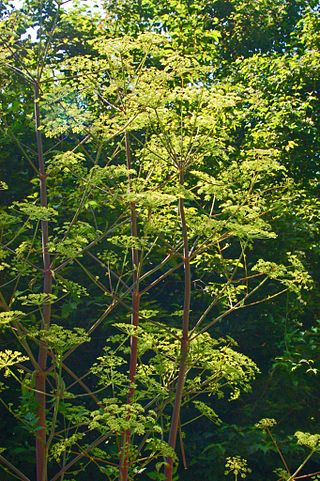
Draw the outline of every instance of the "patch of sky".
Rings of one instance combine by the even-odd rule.
[[[82,7],[86,7],[91,10],[95,11],[96,10],[103,11],[102,0],[63,0],[61,4],[62,8],[66,10],[70,10],[76,6]],[[28,38],[34,43],[37,39],[37,32],[39,27],[29,27],[26,31],[21,37],[21,40],[24,40]],[[24,0],[14,0],[11,5],[14,9],[18,9],[23,8]]]

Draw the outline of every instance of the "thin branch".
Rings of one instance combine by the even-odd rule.
[[[278,453],[285,468],[289,476],[291,476],[291,473],[287,463],[281,450],[276,440],[273,436],[270,429],[268,428],[266,428],[266,430],[274,445]]]
[[[13,473],[22,481],[32,481],[26,476],[17,468],[3,456],[0,453],[0,463],[8,467],[12,473]]]
[[[84,457],[93,449],[105,441],[112,434],[111,432],[98,438],[94,441],[80,453],[68,463],[53,476],[50,480],[51,481],[57,481],[59,477],[60,477],[69,471],[70,468]],[[31,481],[29,480],[24,480],[27,481]]]

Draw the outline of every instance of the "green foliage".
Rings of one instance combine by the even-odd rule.
[[[252,269],[264,273],[271,279],[279,279],[283,285],[287,287],[289,291],[293,292],[301,299],[300,291],[304,289],[311,289],[313,285],[312,279],[308,273],[306,272],[302,263],[298,256],[294,254],[288,253],[288,261],[289,265],[288,267],[260,259]]]
[[[320,435],[318,434],[312,434],[304,432],[298,431],[294,434],[297,439],[297,443],[300,445],[307,447],[312,451],[318,451],[320,447]]]
[[[41,220],[46,221],[54,221],[55,216],[59,215],[58,214],[54,209],[46,207],[38,206],[35,205],[30,203],[25,203],[19,202],[14,205],[19,209],[20,213],[21,212],[27,216],[28,216],[30,220],[39,221]]]
[[[26,296],[19,296],[19,301],[21,301],[21,304],[27,306],[31,306],[36,305],[34,306],[41,306],[45,303],[51,303],[55,302],[56,298],[57,297],[53,294],[40,293],[38,294],[29,294]]]
[[[6,311],[0,313],[0,324],[1,328],[5,328],[10,327],[10,324],[17,320],[20,320],[23,315],[23,312],[19,311],[10,311],[6,312]]]
[[[29,335],[34,338],[39,338],[39,340],[46,342],[47,346],[52,350],[57,357],[58,360],[61,360],[64,353],[70,349],[77,346],[90,341],[89,337],[84,329],[76,327],[72,329],[67,329],[63,327],[56,324],[51,324],[50,328],[45,330],[41,330],[38,332],[31,332]]]
[[[108,432],[119,433],[130,429],[131,432],[142,436],[149,428],[153,433],[161,432],[161,428],[156,423],[156,412],[149,411],[148,416],[144,415],[144,408],[139,403],[127,404],[118,404],[116,399],[109,398],[103,401],[103,407],[98,411],[94,411],[91,413],[92,419],[89,425],[89,429],[97,429],[103,432]]]
[[[54,444],[51,448],[51,457],[58,462],[61,461],[62,455],[72,448],[72,446],[76,444],[84,437],[84,433],[76,433],[65,439],[64,440]]]
[[[5,377],[9,377],[10,375],[14,375],[12,370],[11,367],[15,365],[28,360],[28,357],[23,355],[22,353],[18,351],[14,351],[7,349],[3,351],[0,351],[0,369],[4,369],[4,375]]]
[[[251,469],[247,467],[247,460],[244,459],[239,456],[234,456],[236,457],[227,457],[226,460],[225,469],[226,467],[225,473],[226,475],[231,474],[235,475],[235,480],[238,480],[238,474],[240,478],[244,479],[248,476],[246,475],[251,473]]]
[[[214,424],[219,425],[221,424],[221,420],[211,407],[205,403],[200,401],[193,401],[193,403],[196,409],[204,416],[214,423]]]
[[[257,423],[254,425],[259,429],[263,429],[261,430],[269,429],[276,425],[277,423],[275,419],[265,418],[263,419],[262,419]]]

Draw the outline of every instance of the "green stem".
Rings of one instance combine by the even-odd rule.
[[[287,480],[288,481],[292,481],[294,480],[296,476],[306,464],[313,455],[315,452],[314,450],[309,453],[309,454],[305,459],[300,465],[297,469]]]

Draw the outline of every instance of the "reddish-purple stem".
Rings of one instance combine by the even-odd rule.
[[[183,198],[179,198],[179,210],[184,250],[183,256],[184,274],[184,299],[182,325],[182,333],[180,349],[180,360],[178,377],[175,396],[170,428],[168,443],[172,449],[176,449],[176,444],[180,418],[180,412],[184,386],[186,378],[187,362],[189,347],[189,323],[190,313],[191,291],[191,280],[190,257],[188,241],[188,231],[186,222],[184,202]],[[169,456],[166,460],[165,475],[165,481],[172,481],[173,471],[173,458]],[[182,171],[180,177],[180,183],[183,184],[184,180]]]
[[[139,251],[135,245],[133,245],[131,250],[132,256],[132,310],[131,323],[134,328],[137,329],[139,324],[140,295],[139,284]],[[129,383],[128,404],[132,404],[135,393],[135,388],[134,386],[136,378],[137,361],[138,351],[138,340],[137,333],[135,333],[131,336],[129,372]],[[120,458],[119,481],[127,481],[128,479],[129,460],[128,455],[128,451],[131,435],[131,430],[127,430],[123,433],[122,442],[122,450]],[[136,206],[134,202],[130,202],[130,213],[131,233],[132,239],[136,239],[138,235],[137,220]],[[129,187],[130,189],[131,177],[130,173],[131,167],[131,154],[130,141],[128,133],[125,133],[125,146],[127,167],[129,172],[128,175]]]
[[[46,379],[47,357],[47,347],[45,343],[41,342],[39,348],[38,359],[39,369],[36,374],[35,389],[36,387],[37,415],[36,452],[36,477],[37,481],[47,481],[47,463],[46,440]],[[48,207],[46,175],[43,151],[43,143],[41,131],[40,107],[39,103],[40,97],[39,83],[35,80],[34,85],[34,95],[35,125],[37,149],[40,183],[40,201],[41,207]],[[49,232],[47,220],[41,220],[42,251],[43,263],[43,293],[50,295],[52,292],[52,283],[51,262],[48,247]],[[45,330],[49,329],[51,316],[51,305],[49,299],[43,303],[42,316],[42,328]]]

